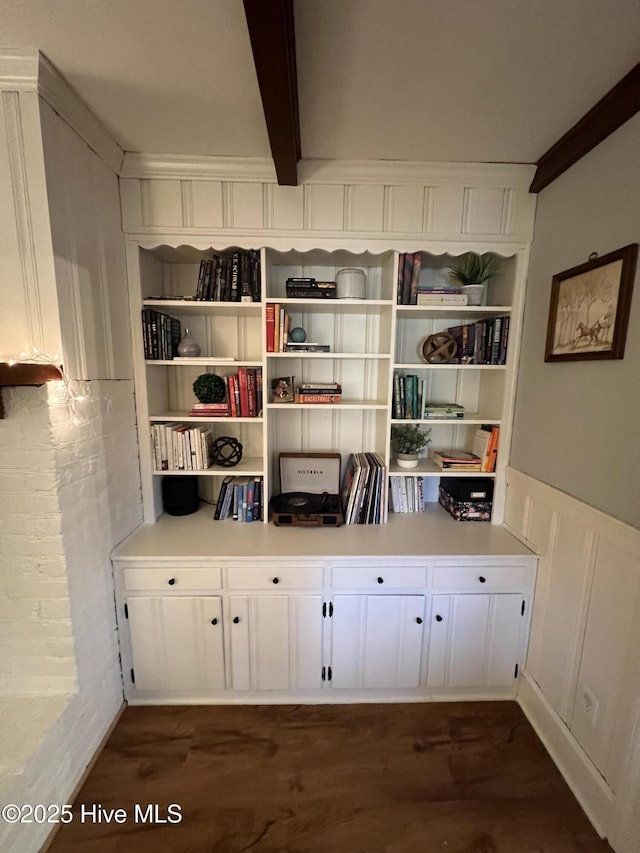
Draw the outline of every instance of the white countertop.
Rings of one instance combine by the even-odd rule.
[[[242,523],[229,520],[213,521],[213,506],[205,505],[196,514],[180,517],[164,515],[154,524],[143,524],[113,550],[113,560],[150,560],[205,558],[298,557],[310,558],[343,557],[449,557],[457,556],[532,557],[532,552],[501,526],[483,522],[456,522],[438,504],[421,514],[392,514],[387,525],[345,525],[339,528],[278,527],[260,522]]]

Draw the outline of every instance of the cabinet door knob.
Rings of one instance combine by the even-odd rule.
[[[483,576],[479,576],[478,580],[479,580],[480,583],[484,583],[486,582],[486,578]]]
[[[172,586],[175,585],[176,581],[176,579],[175,578],[171,578],[168,580],[168,584]]]
[[[234,624],[238,624],[240,621],[239,617],[238,616],[234,617],[233,620],[232,620]]]
[[[435,619],[436,619],[437,622],[441,622],[443,617],[440,615],[436,615]]]
[[[217,625],[218,621],[218,619],[217,618],[213,618],[211,621],[212,626],[213,625]]]
[[[422,624],[423,621],[421,617],[417,617],[416,620],[417,624]]]
[[[273,584],[277,584],[279,583],[279,579],[278,577],[274,577],[272,581]]]
[[[383,584],[384,583],[384,579],[383,578],[379,576],[377,579],[377,583],[379,584]]]

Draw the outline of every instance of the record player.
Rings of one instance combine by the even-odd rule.
[[[342,525],[344,520],[339,489],[341,465],[341,455],[337,453],[280,453],[279,460],[281,493],[273,496],[271,500],[272,520],[276,526],[336,527]]]

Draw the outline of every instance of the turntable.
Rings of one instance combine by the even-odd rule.
[[[337,453],[281,453],[279,457],[281,493],[273,496],[271,501],[272,519],[276,526],[325,526],[336,527],[342,525],[344,520],[339,491],[341,456]]]

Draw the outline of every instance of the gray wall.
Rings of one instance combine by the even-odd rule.
[[[624,359],[587,362],[543,363],[552,275],[585,262],[592,251],[601,255],[640,240],[640,118],[638,114],[539,194],[525,306],[522,353],[519,369],[511,459],[511,466],[640,529],[640,286],[637,272]]]

